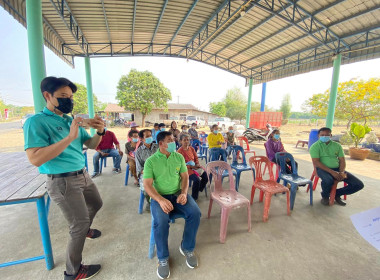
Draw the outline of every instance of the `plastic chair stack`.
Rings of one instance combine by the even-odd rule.
[[[272,169],[270,168],[271,162],[267,157],[261,156],[257,156],[249,158],[249,164],[255,172],[257,177],[254,177],[254,182],[252,186],[251,193],[251,198],[250,203],[252,206],[256,188],[260,190],[260,196],[259,201],[262,202],[265,194],[264,210],[263,215],[263,220],[265,223],[268,219],[269,211],[271,200],[273,194],[282,193],[286,192],[287,198],[287,214],[290,215],[290,200],[289,189],[278,183],[276,181],[274,177]],[[267,168],[269,175],[269,180],[264,180],[263,177]],[[253,169],[254,165],[255,169]]]
[[[235,145],[230,146],[231,150],[232,148],[233,157],[233,161],[230,167],[236,171],[236,191],[238,191],[240,182],[241,173],[245,171],[253,171],[253,175],[255,178],[255,173],[254,168],[251,168],[246,162],[246,160],[244,150],[241,146]],[[242,157],[242,161],[240,164],[238,161],[238,156],[241,152]]]
[[[283,152],[278,152],[280,153],[276,153],[275,157],[280,166],[280,173],[278,178],[278,182],[282,179],[285,187],[288,183],[291,185],[290,196],[290,209],[293,210],[296,194],[298,186],[305,186],[307,183],[311,189],[312,184],[311,180],[305,178],[298,175],[297,170],[293,156],[291,154]],[[292,174],[286,174],[286,167],[287,161],[288,159],[291,163]],[[310,205],[314,204],[313,203],[313,191],[310,191]]]
[[[248,227],[248,232],[252,231],[251,230],[251,213],[249,201],[248,199],[236,191],[233,181],[233,176],[231,167],[226,162],[220,161],[215,161],[207,164],[206,168],[207,174],[210,178],[211,174],[214,178],[214,188],[211,188],[210,193],[210,200],[208,214],[208,218],[210,218],[212,207],[214,201],[221,206],[220,242],[225,243],[227,232],[228,219],[230,214],[231,210],[236,209],[242,207],[247,207]],[[227,172],[229,177],[229,190],[224,190],[222,186],[222,177],[225,172]]]

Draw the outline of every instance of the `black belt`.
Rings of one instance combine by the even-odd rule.
[[[79,175],[84,173],[85,168],[82,169],[78,171],[70,172],[69,172],[57,174],[47,174],[48,177],[56,178],[69,177]]]

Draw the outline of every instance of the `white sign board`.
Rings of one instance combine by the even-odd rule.
[[[352,222],[356,229],[362,237],[378,250],[380,251],[380,207],[372,209],[350,216]]]

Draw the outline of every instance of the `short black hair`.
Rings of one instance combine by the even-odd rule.
[[[330,128],[326,127],[323,127],[318,130],[318,135],[323,131],[328,131],[331,135],[332,131]]]
[[[197,126],[197,123],[193,123],[190,125],[194,126],[193,125]]]
[[[162,141],[168,136],[171,136],[172,134],[171,132],[167,131],[164,131],[160,132],[157,136],[157,144],[158,144]]]
[[[159,126],[160,127],[165,127],[165,124],[164,123],[160,123]]]
[[[159,126],[159,123],[154,123],[154,127]]]
[[[184,129],[184,127],[189,127],[187,126],[189,125],[185,124],[181,126],[181,129]]]
[[[216,124],[212,125],[212,129],[216,128],[214,127],[219,127],[217,126],[219,125]]]
[[[149,129],[144,129],[139,132],[139,137],[142,139],[144,139],[144,133],[147,132],[151,132],[151,130]]]
[[[40,88],[42,93],[46,91],[50,93],[53,96],[54,92],[63,87],[68,86],[69,86],[74,94],[77,90],[77,86],[74,83],[67,79],[62,77],[58,78],[53,76],[50,76],[45,78],[41,81]]]
[[[129,139],[130,138],[134,135],[133,134],[137,133],[138,134],[140,133],[136,130],[130,130],[128,134]]]

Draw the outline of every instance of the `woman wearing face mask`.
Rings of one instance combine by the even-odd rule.
[[[171,124],[171,129],[170,127],[169,132],[171,132],[174,138],[176,145],[177,149],[179,146],[179,134],[181,133],[179,129],[177,129],[177,123],[176,121],[172,121]]]
[[[130,167],[130,171],[135,179],[134,185],[138,185],[138,178],[136,170],[135,155],[135,154],[137,150],[141,145],[142,144],[139,137],[138,132],[137,130],[132,130],[128,133],[128,137],[132,140],[125,144],[125,152],[127,156],[127,163],[128,163]]]
[[[219,131],[218,125],[214,124],[211,129],[212,134],[211,132],[208,136],[207,139],[209,146],[210,150],[212,148],[221,148],[221,145],[226,142],[225,141],[224,137],[222,135]]]
[[[276,152],[287,152],[284,148],[284,147],[281,141],[280,135],[280,131],[276,128],[271,134],[265,145],[267,156],[271,161],[277,164],[275,157]],[[289,174],[293,173],[292,172],[291,167],[291,163],[288,159],[287,161],[286,172]],[[296,166],[298,166],[297,162],[296,161]]]
[[[235,136],[234,131],[232,126],[231,125],[228,129],[228,132],[226,133],[227,149],[228,155],[230,159],[230,155],[232,151],[229,147],[233,145],[235,145]]]
[[[178,137],[180,146],[182,143],[181,139],[180,141],[182,135],[185,135],[190,137],[189,130],[188,131],[188,127],[187,125],[183,125],[182,124],[181,129],[182,130]]]

